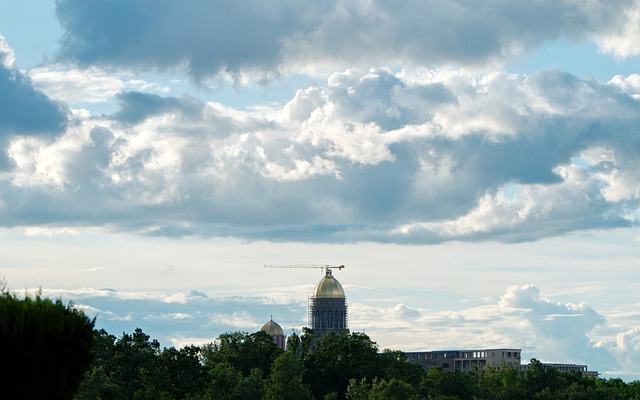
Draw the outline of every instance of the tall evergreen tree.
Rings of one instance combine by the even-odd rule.
[[[5,367],[0,375],[0,384],[4,393],[10,398],[41,399],[71,399],[77,391],[85,372],[89,367],[94,356],[95,337],[93,331],[94,321],[85,316],[83,312],[58,300],[43,298],[40,293],[33,297],[19,298],[3,289],[0,293],[0,354]]]

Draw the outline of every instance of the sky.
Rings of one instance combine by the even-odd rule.
[[[265,269],[264,264],[346,265],[334,274],[347,291],[350,330],[367,333],[382,348],[405,350],[522,348],[524,359],[585,364],[607,377],[640,380],[640,117],[640,0],[442,1],[331,0],[320,2],[289,0],[231,2],[212,0],[12,0],[0,2],[0,276],[11,291],[62,298],[96,319],[96,326],[118,336],[139,327],[167,347],[210,342],[227,331],[255,332],[272,317],[288,334],[307,325],[307,300],[324,271],[320,269]]]

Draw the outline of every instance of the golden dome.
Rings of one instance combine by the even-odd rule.
[[[331,270],[327,269],[325,277],[320,280],[315,287],[314,291],[313,298],[346,298],[344,290],[342,286],[332,275]]]
[[[267,333],[268,335],[273,336],[284,336],[284,334],[283,330],[280,325],[275,322],[272,319],[265,324],[264,324],[261,330]]]

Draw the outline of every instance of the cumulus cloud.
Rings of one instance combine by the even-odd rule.
[[[583,354],[596,352],[594,346],[588,335],[594,328],[605,323],[605,319],[585,303],[575,304],[564,304],[542,296],[539,289],[531,284],[519,287],[515,286],[509,288],[506,294],[502,295],[498,305],[502,309],[517,313],[521,317],[525,319],[527,327],[531,329],[527,339],[532,344],[534,343],[541,348],[546,357],[558,357],[572,354],[576,357],[583,357]],[[555,358],[556,362],[562,361]],[[599,360],[601,365],[604,360]]]
[[[289,70],[310,70],[329,67],[340,69],[350,66],[413,65],[441,66],[452,65],[486,66],[502,61],[558,38],[595,41],[603,51],[622,57],[638,54],[640,39],[637,27],[637,0],[610,2],[599,0],[579,1],[538,1],[525,7],[510,0],[462,3],[453,1],[408,1],[397,4],[376,0],[355,2],[339,0],[307,3],[285,0],[270,2],[268,6],[258,1],[246,1],[239,3],[187,1],[103,1],[57,0],[56,12],[64,30],[59,57],[87,65],[108,65],[118,68],[135,68],[149,70],[166,70],[185,68],[194,79],[201,79],[227,73],[236,75],[248,72],[271,76]]]
[[[622,9],[618,18],[618,23],[609,26],[601,32],[594,34],[595,40],[602,51],[613,54],[619,58],[624,58],[640,54],[640,10],[638,1],[631,1],[625,9]]]
[[[488,300],[485,305],[471,307],[456,311],[420,309],[413,309],[400,304],[387,308],[350,304],[349,322],[351,329],[364,329],[371,337],[384,336],[385,346],[410,351],[453,349],[477,349],[513,347],[523,349],[523,362],[534,357],[546,362],[559,362],[588,364],[591,369],[598,369],[602,372],[618,371],[622,362],[626,362],[613,348],[616,344],[616,338],[600,337],[596,331],[608,323],[603,316],[584,302],[576,304],[560,302],[542,295],[540,289],[531,284],[512,286],[497,300]],[[622,332],[617,337],[618,347],[634,346],[635,332]]]
[[[247,239],[406,242],[415,243],[493,239],[508,241],[533,240],[575,231],[636,225],[640,194],[638,190],[640,104],[633,96],[637,91],[632,77],[601,83],[553,70],[528,76],[499,73],[472,75],[456,70],[394,73],[383,68],[362,72],[349,70],[331,75],[326,85],[301,89],[285,105],[239,110],[187,96],[165,97],[150,93],[124,92],[118,95],[121,110],[101,117],[74,114],[70,127],[55,140],[33,137],[14,137],[7,150],[14,167],[0,182],[3,204],[2,223],[6,226],[46,226],[71,229],[74,224],[163,236],[233,236]]]
[[[46,136],[55,135],[63,132],[67,124],[67,111],[65,106],[53,100],[35,87],[29,77],[14,67],[14,52],[0,35],[0,144],[5,145],[8,138],[17,135],[37,135]],[[4,163],[0,159],[0,164]]]

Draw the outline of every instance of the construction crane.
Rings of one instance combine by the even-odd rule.
[[[347,267],[343,265],[309,264],[267,264],[263,266],[266,268],[294,268],[321,269],[325,269],[326,274],[330,275],[332,269],[336,269],[340,270]]]

